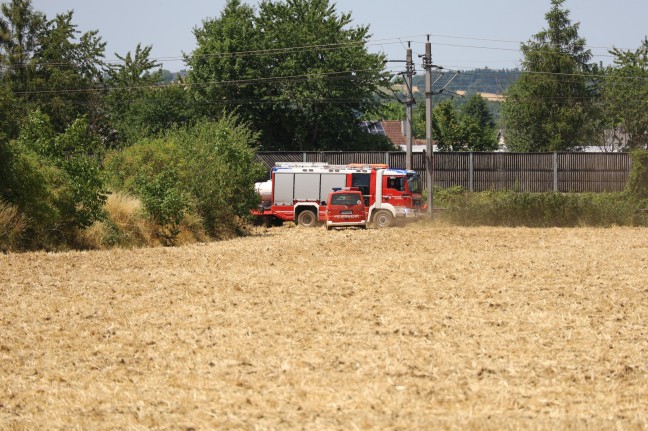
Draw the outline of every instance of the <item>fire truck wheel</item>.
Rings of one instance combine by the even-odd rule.
[[[304,210],[299,214],[298,219],[298,224],[303,227],[316,227],[317,225],[317,218],[315,214],[312,210]]]
[[[374,216],[373,220],[376,227],[381,228],[385,228],[390,226],[393,224],[394,218],[390,211],[384,210],[379,210]]]

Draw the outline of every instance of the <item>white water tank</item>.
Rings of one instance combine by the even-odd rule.
[[[271,200],[272,190],[272,182],[273,181],[269,180],[268,181],[255,183],[255,190],[261,197],[262,202],[270,201]]]

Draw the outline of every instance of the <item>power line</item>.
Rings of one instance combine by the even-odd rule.
[[[280,48],[272,48],[257,50],[250,50],[214,53],[210,54],[191,54],[175,57],[170,57],[148,58],[150,62],[156,63],[172,61],[183,61],[189,58],[221,58],[241,56],[263,56],[273,54],[297,53],[307,50],[332,50],[346,48],[356,46],[368,46],[381,45],[400,44],[400,38],[390,38],[388,39],[378,39],[370,41],[365,40],[357,41],[351,41],[327,44],[320,44],[304,45]],[[74,62],[44,62],[42,63],[30,63],[14,65],[0,65],[0,68],[10,69],[14,68],[41,67],[68,66],[74,66]],[[114,65],[125,64],[126,60],[105,60],[100,62],[100,65]]]
[[[370,69],[365,69],[363,70],[351,70],[332,72],[326,72],[291,75],[276,77],[240,79],[235,80],[195,82],[176,83],[157,85],[150,84],[120,87],[109,87],[105,86],[74,89],[50,90],[42,90],[15,92],[14,94],[22,96],[34,95],[59,94],[67,94],[93,92],[99,92],[119,90],[156,89],[173,86],[194,87],[198,87],[212,85],[226,86],[227,85],[247,85],[263,83],[272,83],[290,81],[294,81],[295,79],[308,80],[321,77],[332,79],[336,78],[341,79],[363,79],[362,74],[367,72],[372,73],[377,71]],[[384,73],[382,71],[377,73]]]
[[[413,40],[427,36],[422,34],[421,35],[405,36],[381,39],[375,39],[356,41],[350,41],[327,44],[314,44],[289,47],[214,53],[210,54],[191,54],[173,57],[161,57],[148,59],[154,63],[174,61],[184,61],[188,58],[198,59],[203,58],[218,58],[242,56],[260,56],[274,54],[296,53],[306,50],[331,50],[357,46],[377,46],[402,44],[403,40]],[[520,48],[511,48],[461,44],[439,43],[433,43],[432,46],[444,46],[461,48],[517,52],[521,52]],[[74,66],[74,62],[44,62],[42,63],[31,63],[16,65],[0,65],[0,68],[9,69],[15,69],[31,67],[55,67]],[[521,44],[526,42],[461,36],[441,35],[432,35],[432,37],[462,40],[470,40],[501,43],[517,43]],[[98,65],[114,65],[125,64],[124,60],[102,60]],[[613,54],[592,54],[593,57],[614,58]],[[595,47],[586,45],[585,49],[602,49],[611,50],[615,47]],[[619,48],[623,51],[628,50]]]
[[[184,88],[203,87],[212,85],[223,86],[240,86],[279,83],[298,80],[302,82],[312,79],[323,78],[328,80],[347,79],[363,79],[362,73],[370,73],[376,71],[371,69],[352,70],[280,76],[218,81],[190,82],[163,84],[151,85],[151,84],[120,87],[110,87],[106,86],[71,89],[26,91],[13,93],[19,96],[42,95],[59,95],[100,92],[158,89],[167,87],[180,86]],[[604,79],[610,76],[585,73],[564,73],[520,71],[520,74],[547,76],[557,76],[579,78]],[[614,79],[642,81],[648,80],[647,76],[621,76]],[[581,83],[581,81],[573,80],[563,80],[562,83]],[[463,75],[471,75],[470,72],[464,72]],[[491,79],[500,78],[494,75]],[[449,68],[447,72],[453,72]]]

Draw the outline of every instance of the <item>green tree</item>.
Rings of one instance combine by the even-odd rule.
[[[459,151],[466,150],[467,147],[460,120],[458,115],[451,100],[447,100],[434,107],[433,112],[433,121],[432,125],[433,133],[433,138],[437,141],[437,146],[440,151]]]
[[[10,139],[17,136],[21,117],[21,113],[16,108],[16,99],[11,89],[8,84],[0,82],[0,142],[4,139]]]
[[[626,186],[626,191],[635,198],[640,199],[648,199],[648,152],[644,149],[633,149],[630,154],[632,159],[632,168]]]
[[[60,213],[57,207],[56,185],[63,182],[62,174],[54,165],[31,148],[25,145],[23,141],[14,140],[0,143],[0,200],[11,204],[18,208],[19,212],[26,216],[27,225],[22,245],[35,248],[51,245],[52,241],[48,240],[60,222]]]
[[[402,121],[405,117],[405,106],[401,102],[395,101],[388,102],[382,103],[378,109],[378,116],[383,120],[397,120]]]
[[[102,111],[100,90],[102,86],[104,63],[103,59],[106,45],[96,31],[91,31],[81,34],[73,22],[73,11],[56,15],[53,20],[49,20],[39,37],[39,44],[34,53],[33,60],[36,72],[30,88],[35,92],[24,97],[49,116],[56,131],[62,132],[80,116],[86,116],[96,129],[101,128]]]
[[[432,127],[433,139],[437,141],[438,148],[442,151],[493,151],[497,149],[497,140],[493,117],[485,101],[480,95],[475,94],[466,103],[458,107],[454,100],[446,100],[436,105],[433,109],[433,122]],[[414,127],[415,135],[420,138],[425,138],[425,112],[426,108],[424,104],[418,104],[414,116]]]
[[[182,179],[194,200],[198,214],[204,219],[206,231],[217,236],[222,232],[231,228],[238,218],[250,217],[249,210],[258,204],[258,197],[254,189],[254,183],[265,175],[265,169],[254,160],[256,141],[258,137],[235,117],[225,116],[217,122],[201,122],[189,129],[176,135],[180,150],[183,155],[184,170]]]
[[[111,123],[118,134],[117,139],[121,145],[128,145],[148,136],[155,135],[176,125],[181,125],[185,124],[193,119],[193,110],[183,82],[163,84],[163,72],[160,68],[160,64],[150,59],[151,46],[142,47],[138,44],[134,53],[129,52],[124,56],[116,55],[122,62],[108,66],[106,83],[109,91],[106,97],[106,103]]]
[[[247,121],[259,115],[259,104],[252,104],[256,99],[255,81],[263,77],[259,55],[259,33],[254,25],[255,13],[253,8],[237,0],[228,0],[219,18],[206,19],[201,26],[194,29],[197,45],[192,55],[186,59],[191,68],[187,79],[192,86],[192,93],[204,112],[213,118],[221,115],[224,107],[234,108],[238,105],[243,107],[238,111]]]
[[[0,63],[3,67],[1,72],[3,81],[11,83],[14,91],[28,91],[30,78],[34,71],[30,66],[34,53],[40,42],[39,38],[46,25],[46,19],[45,15],[34,10],[31,4],[31,0],[14,0],[0,5]]]
[[[374,96],[381,86],[386,86],[388,77],[384,70],[382,55],[368,53],[365,43],[370,34],[367,26],[352,27],[351,14],[339,14],[329,0],[289,0],[277,2],[263,1],[257,11],[237,0],[229,0],[219,18],[207,20],[195,32],[198,47],[187,60],[190,66],[189,83],[198,102],[210,117],[220,116],[224,107],[235,111],[259,133],[263,149],[304,150],[335,149],[358,149],[359,142],[366,146],[367,139],[361,139],[364,132],[358,126],[360,115],[367,112],[377,112],[379,101]]]
[[[571,23],[568,10],[563,8],[564,0],[551,0],[551,10],[546,14],[547,28],[534,35],[533,39],[521,45],[523,56],[523,72],[519,79],[508,89],[502,111],[505,128],[507,145],[512,151],[559,151],[574,150],[589,144],[592,132],[590,127],[595,94],[591,76],[594,67],[590,64],[592,56],[591,51],[585,48],[585,40],[578,35],[579,23]]]
[[[141,91],[147,86],[153,86],[160,83],[162,76],[161,64],[150,59],[150,54],[153,46],[147,46],[143,48],[138,44],[133,55],[130,51],[124,56],[115,53],[115,56],[122,62],[113,64],[109,64],[107,72],[108,78],[107,82],[117,90],[131,94]]]
[[[100,95],[95,91],[100,89],[105,44],[95,31],[80,34],[73,22],[73,12],[62,13],[50,21],[42,12],[34,11],[30,0],[13,0],[9,3],[3,3],[0,8],[0,64],[3,66],[0,75],[2,82],[9,87],[15,96],[14,109],[25,117],[34,109],[38,109],[47,114],[58,132],[63,132],[78,116],[87,115],[92,124],[99,121],[101,109],[100,104]]]
[[[497,135],[495,129],[495,122],[486,102],[480,94],[474,94],[461,109],[461,123],[465,141],[469,150],[474,151],[493,151],[497,149]]]
[[[648,148],[648,38],[645,38],[640,47],[635,51],[625,51],[615,48],[611,52],[615,57],[613,66],[608,67],[602,81],[602,102],[608,129],[612,130],[618,141],[618,145],[621,149]]]

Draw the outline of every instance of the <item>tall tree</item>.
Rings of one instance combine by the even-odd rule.
[[[255,14],[254,9],[238,0],[228,0],[219,18],[204,20],[202,26],[194,29],[197,45],[196,50],[186,59],[191,68],[187,79],[192,86],[192,93],[203,112],[212,117],[218,116],[225,108],[233,108],[241,104],[240,115],[249,120],[256,115],[255,111],[258,105],[248,103],[257,99],[253,81],[262,77],[261,65],[258,61],[259,55],[259,35],[254,24]]]
[[[433,112],[433,123],[432,121],[433,136],[437,143],[437,146],[440,151],[461,151],[466,149],[466,143],[463,133],[459,116],[451,100],[447,100],[434,107]]]
[[[492,151],[496,150],[498,145],[493,116],[489,109],[485,100],[481,95],[475,94],[469,98],[468,102],[461,108],[461,122],[464,138],[468,145],[469,151]]]
[[[514,151],[562,151],[578,149],[589,144],[591,136],[590,117],[594,104],[595,91],[592,85],[592,77],[593,67],[590,63],[592,56],[591,51],[586,49],[585,40],[578,35],[579,23],[571,23],[569,10],[563,8],[564,0],[551,0],[551,10],[546,14],[547,28],[534,35],[533,39],[521,45],[523,73],[519,79],[508,89],[502,111],[505,128],[507,146]]]
[[[112,123],[118,135],[117,139],[120,145],[129,145],[144,137],[156,134],[175,125],[184,124],[191,119],[193,111],[190,106],[183,82],[163,84],[163,73],[159,64],[150,58],[151,46],[142,47],[139,43],[132,55],[130,51],[124,56],[116,55],[122,62],[108,66],[106,83],[109,90],[106,100],[107,109]]]
[[[0,63],[3,67],[1,72],[3,80],[11,82],[14,91],[24,91],[28,89],[29,78],[33,71],[30,65],[34,52],[39,45],[39,38],[46,25],[46,19],[45,15],[34,10],[31,4],[31,0],[14,0],[0,5]]]
[[[21,116],[26,116],[29,111],[38,108],[48,115],[57,131],[63,132],[78,116],[88,114],[89,120],[93,122],[101,110],[98,105],[100,98],[96,91],[100,85],[103,72],[103,59],[105,44],[94,30],[81,34],[73,23],[73,12],[62,13],[50,20],[42,13],[34,10],[30,0],[13,0],[0,6],[0,76],[3,83],[9,87],[14,94],[16,100],[15,109],[23,111]]]
[[[221,116],[223,109],[233,109],[259,133],[263,149],[307,150],[330,149],[352,149],[370,144],[358,126],[359,116],[364,112],[377,110],[380,102],[372,96],[387,82],[382,55],[368,53],[365,44],[370,32],[366,26],[352,27],[351,14],[339,14],[329,0],[288,0],[276,2],[264,1],[259,5],[258,12],[238,0],[229,0],[219,18],[208,20],[195,30],[198,48],[187,60],[191,68],[189,82],[197,100],[209,116]]]
[[[39,37],[39,44],[35,50],[33,58],[35,73],[31,87],[34,92],[25,96],[46,113],[50,118],[56,131],[62,132],[80,116],[87,115],[93,125],[100,120],[101,105],[100,96],[104,70],[104,55],[106,43],[102,41],[97,31],[91,31],[81,34],[73,22],[73,11],[56,15],[53,20],[49,20]]]
[[[609,133],[606,134],[609,140],[615,140],[617,148],[625,150],[637,148],[648,149],[648,38],[645,38],[639,48],[635,51],[625,51],[615,48],[610,53],[615,56],[614,65],[607,68],[602,85],[603,105]]]

